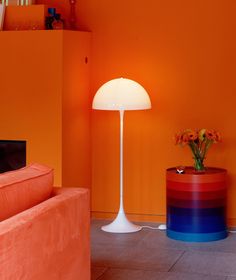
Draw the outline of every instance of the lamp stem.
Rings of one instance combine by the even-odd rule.
[[[102,230],[107,232],[118,233],[125,233],[136,232],[142,229],[142,227],[138,225],[136,225],[129,221],[126,216],[124,211],[123,200],[123,128],[124,110],[119,110],[120,114],[120,202],[119,211],[114,221],[111,223],[102,227]]]
[[[123,196],[123,126],[124,114],[124,110],[120,110],[119,113],[120,111],[120,204],[119,213],[124,213]]]

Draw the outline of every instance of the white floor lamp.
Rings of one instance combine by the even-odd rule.
[[[145,89],[141,85],[134,81],[129,79],[121,78],[111,80],[100,87],[97,92],[93,100],[93,109],[104,110],[116,110],[120,112],[120,204],[119,211],[114,221],[107,225],[102,227],[103,231],[115,233],[124,233],[135,232],[141,230],[142,226],[135,225],[128,220],[125,214],[123,203],[123,119],[125,110],[142,110],[151,108],[151,104],[150,99]]]

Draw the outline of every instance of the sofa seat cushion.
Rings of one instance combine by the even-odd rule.
[[[53,189],[53,169],[39,164],[34,163],[23,168],[16,170],[7,172],[0,174],[0,221],[4,220],[35,205],[36,205],[50,197]]]

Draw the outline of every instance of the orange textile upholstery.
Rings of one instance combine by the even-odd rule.
[[[0,221],[4,220],[43,201],[49,198],[52,192],[53,186],[53,169],[39,164],[33,164],[17,170],[16,170],[0,174]]]
[[[54,188],[50,198],[36,205],[5,220],[0,223],[0,279],[9,280],[80,280],[90,280],[90,210],[89,208],[90,202],[88,189],[78,188]],[[30,181],[33,185],[37,177]]]

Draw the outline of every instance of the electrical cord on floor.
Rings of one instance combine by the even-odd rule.
[[[162,231],[166,230],[166,225],[164,224],[159,225],[158,227],[146,226],[140,226],[143,228],[141,229],[146,228],[156,230],[161,230]]]
[[[149,229],[158,230],[165,231],[166,229],[166,225],[164,224],[159,225],[158,227],[146,226],[141,226],[143,230],[144,227],[145,228]],[[228,230],[229,233],[231,233],[235,234],[236,232],[236,230]]]

